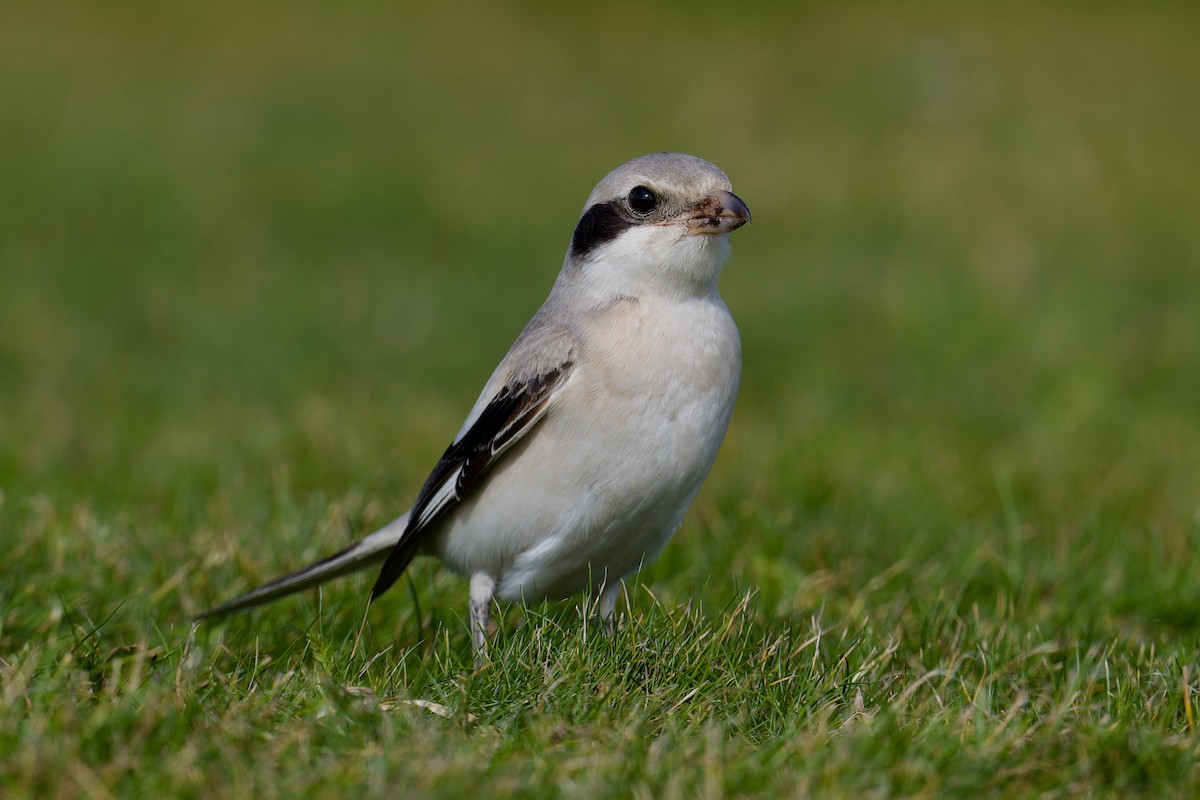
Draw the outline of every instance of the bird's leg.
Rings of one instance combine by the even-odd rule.
[[[482,666],[483,660],[486,654],[488,629],[490,621],[490,610],[496,583],[495,579],[483,572],[473,574],[470,580],[470,624],[476,667]]]
[[[617,580],[606,584],[602,587],[598,605],[598,614],[602,624],[601,629],[606,635],[612,635],[614,627],[615,608],[622,581]]]

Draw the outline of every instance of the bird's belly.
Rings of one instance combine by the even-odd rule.
[[[497,578],[497,595],[513,600],[568,596],[624,577],[655,558],[671,536],[712,465],[730,417],[740,368],[740,352],[711,353],[711,347],[699,353],[647,351],[621,361],[638,367],[624,375],[581,373],[534,431],[503,459],[483,487],[451,514],[438,533],[434,549],[448,566],[467,575],[483,571]],[[715,363],[711,369],[671,369],[673,359],[699,356]],[[652,376],[675,376],[661,382]],[[689,342],[693,350],[705,343]]]

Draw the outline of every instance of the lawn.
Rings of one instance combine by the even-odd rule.
[[[1200,62],[1194,45],[1200,9],[1184,4],[712,4],[472,7],[370,3],[20,3],[5,8],[0,39],[0,797],[880,797],[1197,796],[1200,786]],[[733,424],[713,473],[664,556],[629,583],[614,636],[600,637],[580,602],[504,608],[489,662],[474,670],[466,625],[466,583],[425,560],[368,611],[369,574],[197,629],[192,614],[334,549],[404,511],[500,356],[548,292],[587,192],[609,168],[661,148],[690,151],[722,165],[753,212],[720,285],[744,337],[745,373]]]

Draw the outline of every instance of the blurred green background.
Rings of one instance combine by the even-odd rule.
[[[746,375],[734,423],[712,478],[676,542],[647,578],[661,598],[726,597],[756,586],[764,614],[805,617],[836,587],[852,594],[893,565],[906,564],[915,592],[935,573],[986,599],[1005,586],[1052,620],[1118,619],[1120,629],[1196,637],[1200,362],[1200,71],[1195,4],[725,3],[483,4],[9,3],[0,26],[0,470],[9,622],[0,642],[13,649],[49,598],[99,617],[126,603],[112,624],[132,639],[148,625],[182,625],[193,611],[402,512],[497,360],[549,290],[586,193],[607,170],[633,156],[660,149],[691,151],[724,167],[755,217],[739,234],[721,288],[743,331]],[[437,603],[454,608],[459,592],[441,589]]]

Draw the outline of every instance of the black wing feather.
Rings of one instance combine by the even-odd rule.
[[[482,479],[506,448],[524,434],[543,409],[553,392],[569,373],[575,363],[567,361],[558,367],[526,381],[506,384],[489,403],[469,429],[447,448],[423,486],[410,513],[408,526],[385,561],[371,594],[372,601],[393,585],[401,576],[418,551],[424,533],[458,504]],[[436,507],[432,505],[450,480],[455,481],[453,494]]]

